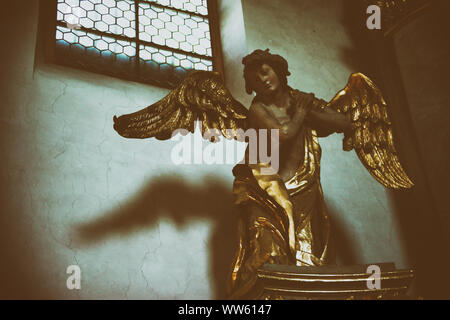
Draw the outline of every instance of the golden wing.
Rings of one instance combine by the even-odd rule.
[[[346,115],[350,118],[352,123],[351,128],[345,135],[343,145],[345,151],[355,150],[360,160],[374,178],[386,187],[395,189],[406,188],[410,188],[414,185],[405,172],[400,163],[398,158],[393,139],[392,128],[391,122],[387,110],[387,105],[380,91],[370,79],[361,73],[356,73],[351,75],[346,87],[338,93],[327,105],[333,109]]]
[[[128,138],[146,138],[155,137],[160,140],[170,139],[175,129],[185,129],[193,133],[195,129],[195,121],[199,119],[202,123],[202,135],[209,129],[218,129],[218,133],[229,139],[236,138],[238,129],[247,130],[247,116],[248,110],[240,103],[232,97],[218,73],[206,71],[192,71],[178,86],[162,99],[151,105],[137,112],[118,117],[114,116],[114,129],[122,136]]]

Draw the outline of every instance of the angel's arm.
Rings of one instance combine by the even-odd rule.
[[[319,136],[324,137],[336,132],[340,133],[345,132],[349,130],[351,126],[351,122],[349,118],[343,114],[336,111],[330,108],[326,108],[322,109],[313,109],[308,115],[308,122],[310,126],[318,132]]]
[[[250,125],[254,128],[275,129],[279,129],[279,137],[280,141],[285,141],[290,139],[295,136],[303,123],[308,113],[313,98],[313,94],[307,98],[302,100],[301,104],[298,105],[292,118],[288,123],[282,124],[275,118],[271,116],[259,102],[253,103],[249,110],[249,117]]]

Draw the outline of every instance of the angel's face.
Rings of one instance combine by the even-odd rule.
[[[280,81],[274,69],[269,65],[265,63],[257,67],[252,70],[251,83],[253,89],[258,95],[269,96],[275,94],[280,87]]]

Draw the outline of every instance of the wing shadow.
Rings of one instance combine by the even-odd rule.
[[[201,186],[193,185],[184,179],[176,176],[165,176],[152,181],[124,205],[112,211],[97,219],[75,226],[81,246],[88,246],[101,241],[107,238],[119,235],[125,236],[137,231],[150,228],[156,225],[161,217],[169,218],[178,226],[186,225],[195,220],[202,219],[212,221],[213,228],[210,240],[210,271],[215,298],[222,300],[225,296],[225,283],[237,243],[237,212],[234,206],[231,187],[229,183],[215,177],[206,177]]]

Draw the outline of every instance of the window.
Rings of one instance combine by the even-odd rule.
[[[54,61],[66,65],[73,66],[126,79],[144,82],[171,88],[175,86],[182,80],[189,70],[220,70],[220,49],[216,27],[217,19],[213,12],[215,1],[206,0],[58,0],[56,6],[56,32],[54,52]]]

